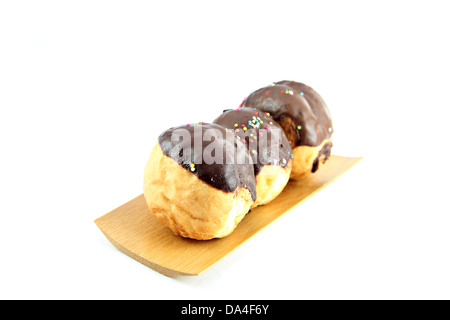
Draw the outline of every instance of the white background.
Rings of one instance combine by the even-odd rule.
[[[1,1],[0,10],[0,299],[273,299],[450,299],[450,227],[448,150],[450,65],[449,8],[447,1],[238,1]],[[245,96],[262,86],[284,79],[300,81],[313,86],[326,100],[334,118],[334,154],[366,157],[363,161],[325,189],[276,222],[199,277],[167,278],[127,257],[112,246],[93,223],[95,219],[142,193],[143,168],[159,134],[170,126],[200,121],[210,122],[226,108],[237,107]]]

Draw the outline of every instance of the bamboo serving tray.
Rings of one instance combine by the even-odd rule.
[[[234,231],[225,238],[202,241],[184,238],[173,234],[168,228],[155,218],[148,208],[143,194],[94,221],[109,241],[122,252],[150,268],[166,276],[190,276],[199,275],[271,223],[300,204],[356,164],[361,158],[351,158],[332,155],[326,163],[316,173],[311,174],[299,181],[290,181],[280,195],[269,204],[252,209],[251,213],[246,215]]]

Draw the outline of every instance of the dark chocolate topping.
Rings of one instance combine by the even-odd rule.
[[[319,94],[313,89],[305,84],[292,81],[281,81],[257,90],[252,93],[243,101],[242,106],[256,108],[265,112],[269,112],[274,119],[282,126],[293,148],[302,145],[317,147],[325,140],[331,137],[333,130],[331,116],[327,106],[325,102]]]
[[[253,163],[250,157],[245,151],[245,147],[236,135],[232,131],[216,124],[199,123],[201,124],[186,125],[175,127],[167,130],[160,135],[158,140],[163,154],[171,158],[181,165],[182,167],[196,175],[199,179],[220,190],[227,192],[233,192],[238,188],[247,188],[250,192],[254,201],[256,200],[256,182],[253,167]],[[230,150],[236,150],[231,153]]]
[[[316,172],[318,170],[319,166],[319,162],[321,157],[323,157],[323,162],[327,162],[326,161],[329,157],[331,154],[332,142],[328,142],[323,146],[315,160],[314,160],[312,168],[312,173]]]
[[[285,168],[291,159],[293,155],[291,147],[287,138],[283,131],[282,127],[267,113],[251,108],[242,107],[235,110],[225,110],[223,114],[213,121],[218,124],[226,128],[233,130],[243,143],[246,151],[253,159],[256,175],[260,172],[264,165],[277,165]]]

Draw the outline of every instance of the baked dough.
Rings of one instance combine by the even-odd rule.
[[[293,167],[291,174],[290,179],[294,180],[298,180],[304,176],[317,171],[326,161],[330,155],[330,151],[331,147],[327,147],[331,144],[331,138],[327,138],[329,139],[324,140],[321,145],[317,147],[305,146],[301,146],[295,147],[293,151],[294,157]]]
[[[269,203],[277,197],[283,190],[289,181],[291,173],[292,167],[292,160],[290,160],[285,168],[279,166],[267,165],[263,166],[263,167],[256,177],[256,190],[257,198],[255,202],[252,206],[252,208]]]
[[[245,188],[238,188],[236,192],[230,193],[217,189],[200,180],[197,176],[186,170],[172,159],[162,153],[158,143],[154,148],[145,169],[144,180],[144,194],[149,208],[153,214],[176,234],[185,237],[201,240],[224,237],[231,233],[248,212],[253,202],[250,191]]]

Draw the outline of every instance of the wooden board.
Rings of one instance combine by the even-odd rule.
[[[281,194],[269,204],[253,209],[241,222],[232,234],[224,238],[201,241],[183,238],[175,235],[157,219],[153,215],[149,210],[143,194],[105,215],[95,220],[97,225],[111,243],[125,254],[158,272],[167,276],[188,276],[199,275],[278,218],[299,205],[303,201],[314,194],[349,169],[363,158],[349,158],[332,155],[325,165],[316,172],[298,181],[290,181]]]

